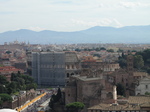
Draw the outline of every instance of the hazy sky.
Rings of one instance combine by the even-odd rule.
[[[0,0],[0,32],[11,30],[25,29],[29,29],[37,31],[44,30],[65,31],[76,31],[86,29],[95,26],[109,26],[118,27],[136,25],[150,25],[150,0]]]

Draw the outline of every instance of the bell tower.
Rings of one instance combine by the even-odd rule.
[[[132,55],[128,55],[127,58],[127,70],[130,75],[132,75],[134,70],[133,65],[133,59],[134,59]]]

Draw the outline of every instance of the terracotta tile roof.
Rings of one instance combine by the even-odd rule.
[[[145,72],[133,72],[133,76],[146,76],[149,75]]]
[[[148,96],[130,96],[128,100],[129,103],[132,104],[143,104],[149,102],[150,102],[150,97]]]
[[[123,105],[119,105],[105,104],[101,104],[88,108],[90,110],[117,110],[115,111],[120,110],[140,110],[140,106],[136,105],[138,106],[127,105],[129,104]]]
[[[136,106],[129,105],[122,110],[140,110],[140,106],[136,105]]]
[[[149,103],[145,103],[140,105],[142,107],[149,107],[150,109],[150,101]]]
[[[93,106],[94,107],[87,108],[90,110],[115,110],[113,111],[118,110],[141,110],[139,109],[143,108],[147,107],[145,108],[150,109],[150,97],[148,96],[130,96],[128,100],[128,103],[124,104],[125,105],[110,104],[105,104],[105,103]]]
[[[127,107],[127,105],[119,105],[105,104],[101,104],[94,106],[90,108],[87,109],[93,109],[106,110],[121,110]]]
[[[11,72],[16,71],[23,71],[20,69],[18,69],[14,67],[10,66],[6,66],[4,67],[0,67],[0,72],[10,72],[13,71]]]

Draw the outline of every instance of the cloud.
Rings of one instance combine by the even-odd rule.
[[[0,11],[0,15],[4,15],[13,14],[16,12],[4,11]]]
[[[150,4],[138,2],[120,2],[119,5],[125,8],[130,8],[141,7],[145,7],[150,6]]]
[[[150,14],[149,16],[150,8],[150,1],[148,0],[131,0],[118,0],[92,0],[94,1],[88,0],[0,0],[0,26],[1,24],[0,32],[5,31],[12,30],[16,28],[26,29],[30,29],[36,31],[40,31],[46,29],[58,31],[74,31],[82,29],[85,29],[94,26],[109,26],[118,27],[122,26],[122,24],[126,26],[132,25],[147,24],[145,25],[150,24]],[[131,11],[126,9],[130,9],[134,11]]]
[[[70,1],[51,1],[52,4],[72,4],[72,2]]]
[[[12,0],[0,0],[0,2],[7,2]]]
[[[72,19],[73,24],[78,24],[79,25],[91,27],[96,26],[107,26],[118,27],[122,27],[123,25],[117,20],[113,18],[113,19],[104,18],[102,19],[91,21],[86,21],[74,19]]]
[[[101,3],[99,5],[100,8],[104,7],[104,5],[105,4]]]
[[[30,26],[32,27],[26,28],[27,29],[35,31],[41,31],[46,29],[44,28],[43,28],[36,26],[38,27],[34,27]]]

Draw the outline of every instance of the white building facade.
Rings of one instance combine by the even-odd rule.
[[[140,78],[138,86],[135,88],[135,95],[145,95],[146,92],[150,93],[150,77],[146,77],[141,79]]]

